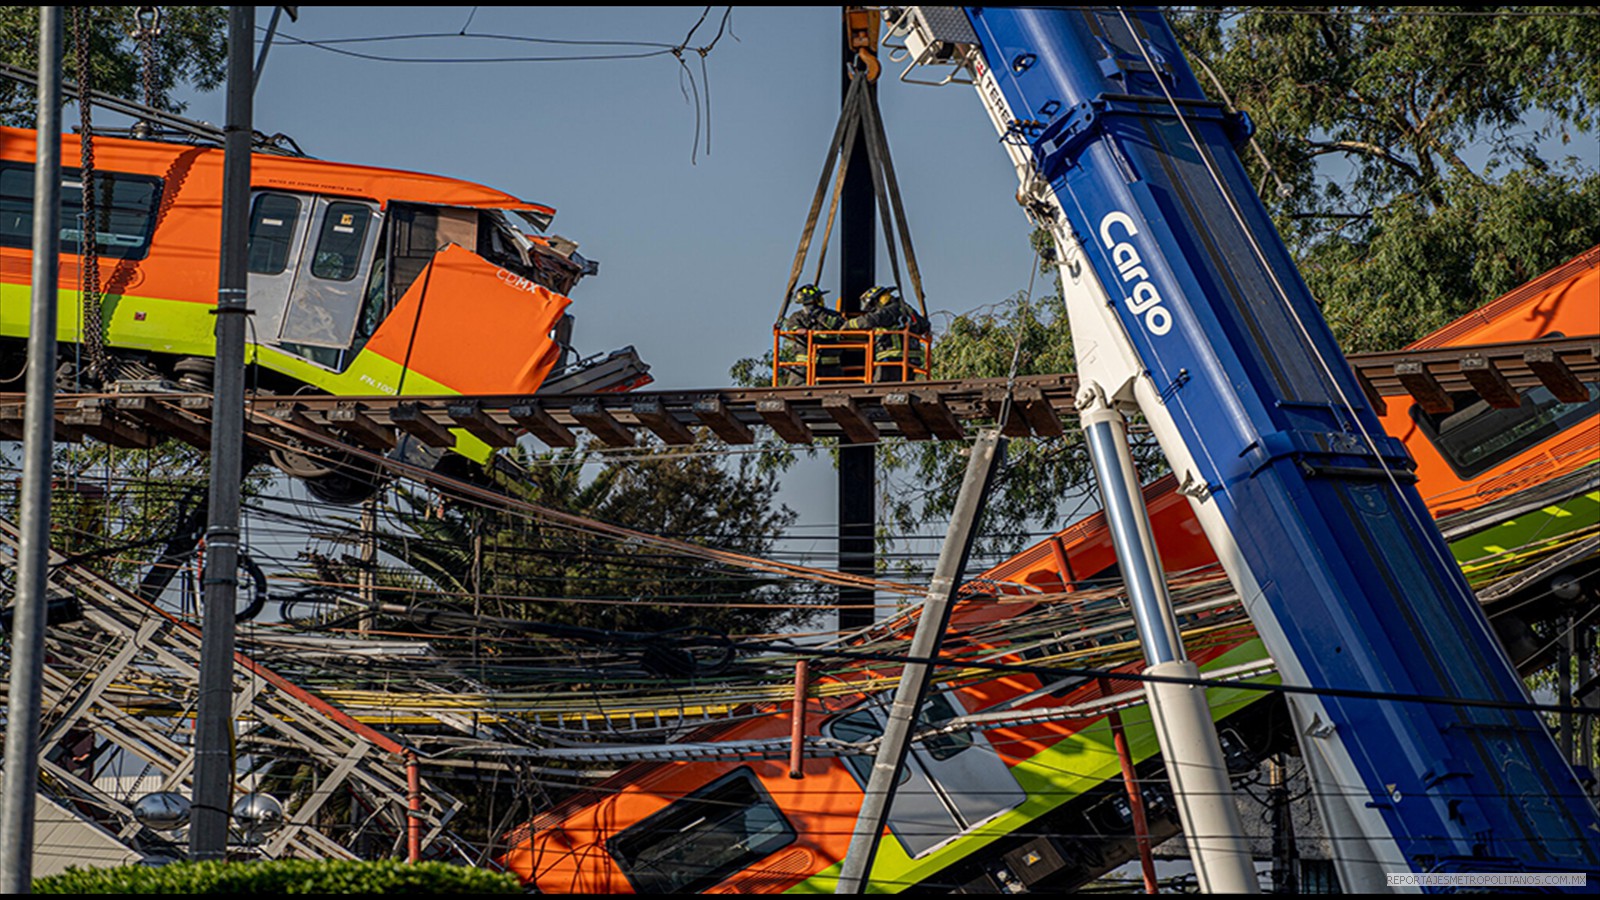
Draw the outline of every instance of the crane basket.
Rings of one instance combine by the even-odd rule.
[[[901,197],[874,91],[869,88],[877,72],[859,62],[855,66],[790,273],[773,331],[773,384],[832,384],[927,380],[932,366],[932,341],[926,330],[909,321],[897,328],[811,329],[786,326],[786,317],[812,245],[825,198],[832,193],[818,248],[813,284],[821,279],[832,229],[857,140],[863,139],[896,290],[901,283],[900,250],[904,252],[907,273],[923,323],[927,321],[927,305]]]

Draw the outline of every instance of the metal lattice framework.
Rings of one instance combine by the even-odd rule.
[[[133,815],[133,800],[95,776],[95,765],[117,755],[124,765],[143,770],[139,793],[152,789],[191,795],[194,758],[191,734],[200,652],[200,630],[52,553],[52,597],[58,607],[81,610],[81,620],[51,624],[47,641],[41,728],[41,790],[137,851],[161,844]],[[244,655],[236,654],[234,669],[234,711],[240,754],[257,765],[292,760],[314,785],[287,804],[285,825],[257,848],[265,858],[356,858],[358,840],[370,847],[393,839],[393,854],[406,844],[408,820],[419,821],[424,856],[454,854],[446,828],[463,804],[424,779],[417,794],[420,810],[411,812],[407,765],[416,763],[407,746],[355,719]],[[363,813],[364,822],[335,824],[323,813],[330,799],[346,794]],[[0,567],[11,570],[17,559],[17,533],[10,522],[0,522]],[[91,736],[93,752],[76,752]]]

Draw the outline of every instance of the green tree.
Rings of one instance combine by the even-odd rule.
[[[1172,19],[1199,78],[1217,98],[1248,112],[1256,124],[1255,148],[1242,154],[1315,296],[1347,351],[1395,350],[1600,242],[1600,155],[1594,151],[1600,90],[1600,16],[1585,7],[1302,7],[1188,12]]]
[[[954,316],[938,335],[932,351],[934,380],[1007,376],[1014,365],[1018,376],[1073,371],[1072,345],[1064,301],[1054,291],[1030,304],[1022,294],[999,303]],[[1028,531],[1037,523],[1054,523],[1081,487],[1086,461],[1079,450],[1082,441],[1073,423],[1067,423],[1067,434],[1055,438],[1010,440],[1005,465],[993,485],[975,549],[978,556],[1014,553],[1028,542]],[[967,464],[963,444],[895,440],[885,442],[878,455],[885,483],[883,519],[890,532],[904,534],[927,532],[927,522],[944,522],[952,511]]]
[[[51,503],[51,548],[71,561],[132,590],[171,541],[204,524],[203,508],[208,494],[208,458],[203,452],[172,438],[149,448],[117,448],[91,439],[80,444],[59,443],[53,453]],[[9,489],[0,491],[0,516],[16,524],[19,519],[20,467],[13,459],[21,444],[0,443],[0,470],[7,470]],[[241,489],[246,500],[264,493],[275,475],[265,466],[253,466],[245,475]]]
[[[159,6],[159,34],[153,39],[150,59],[151,86],[156,108],[180,114],[185,106],[171,97],[182,84],[204,91],[218,87],[225,79],[226,45],[226,6]],[[80,28],[85,28],[83,35],[91,65],[90,83],[98,91],[145,103],[144,81],[147,57],[142,43],[134,37],[140,26],[139,7],[68,7],[63,24],[64,77],[74,82],[81,80],[77,47]],[[37,71],[38,7],[10,6],[0,8],[0,61],[32,72]],[[36,97],[32,88],[0,78],[0,121],[7,125],[29,127],[34,123]]]
[[[675,554],[671,550],[585,532],[509,510],[440,502],[437,496],[397,488],[396,520],[404,527],[381,536],[379,544],[443,594],[456,595],[476,613],[504,619],[648,634],[688,627],[732,634],[770,633],[801,624],[814,614],[804,604],[828,600],[830,591],[789,584],[750,571]],[[777,473],[759,471],[749,455],[728,463],[702,444],[690,452],[657,446],[643,448],[624,459],[608,459],[591,449],[513,454],[527,477],[492,473],[498,487],[512,498],[634,530],[750,556],[770,556],[775,536],[793,523],[796,514],[776,501]]]
[[[54,455],[51,500],[51,548],[106,576],[124,579],[134,578],[142,565],[141,559],[154,554],[156,544],[166,539],[187,498],[189,506],[203,497],[206,484],[203,457],[187,445],[171,440],[149,449],[120,449],[96,442],[57,445]],[[19,518],[20,473],[13,476],[12,490],[0,494],[0,515],[14,522]],[[7,454],[0,454],[0,464],[16,473],[21,470]]]

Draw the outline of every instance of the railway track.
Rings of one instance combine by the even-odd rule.
[[[1075,419],[1076,377],[1055,375],[851,386],[651,391],[620,393],[422,397],[305,395],[248,399],[248,437],[277,443],[307,431],[373,452],[389,452],[406,435],[429,448],[453,448],[461,431],[492,447],[508,447],[526,433],[550,447],[576,447],[585,431],[603,448],[632,447],[647,433],[670,445],[693,444],[701,427],[733,446],[755,444],[762,428],[789,444],[810,444],[822,438],[867,445],[890,437],[916,441],[964,439],[979,422],[996,422],[1004,411],[1003,432],[1012,437],[1058,437]],[[1403,397],[1431,413],[1449,412],[1462,392],[1474,393],[1494,406],[1517,406],[1519,391],[1542,384],[1562,401],[1588,398],[1583,382],[1600,380],[1600,335],[1536,341],[1353,355],[1348,359],[1369,398],[1382,414],[1390,400]],[[149,447],[166,437],[176,437],[207,451],[210,446],[211,395],[170,391],[59,394],[56,403],[56,437],[61,442],[96,440],[123,447]],[[0,393],[0,440],[18,440],[22,436],[23,396]]]

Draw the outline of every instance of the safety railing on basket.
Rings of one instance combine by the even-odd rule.
[[[775,327],[773,353],[773,386],[865,384],[929,380],[932,364],[932,338],[911,329],[786,330]]]

